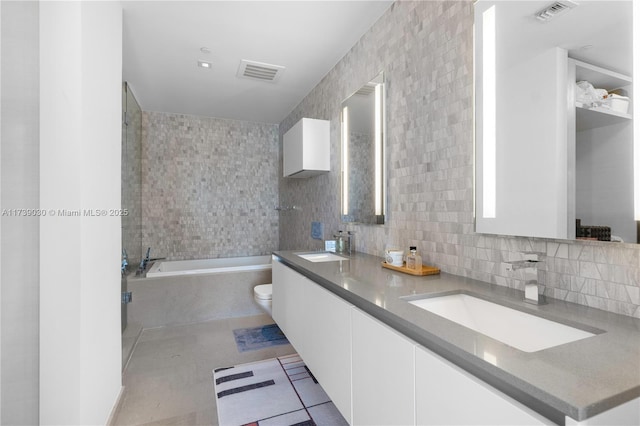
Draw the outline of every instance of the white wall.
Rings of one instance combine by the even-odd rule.
[[[2,20],[2,8],[0,5],[0,59],[2,54]],[[1,401],[2,395],[2,373],[0,368],[0,423],[2,418],[2,405]],[[2,296],[1,292],[2,286],[2,279],[0,276],[0,319],[2,314]],[[0,326],[0,366],[2,362],[2,331]],[[2,266],[2,249],[0,244],[0,269]],[[0,220],[0,242],[2,239],[2,225]],[[0,82],[0,100],[2,98],[2,86]],[[0,130],[2,127],[2,115],[0,112]],[[1,147],[0,149],[0,163],[2,159],[2,152]],[[1,171],[0,172],[0,185],[2,184],[2,180]],[[0,68],[0,81],[2,77],[1,65]],[[2,137],[0,133],[0,147],[2,142]],[[0,64],[5,61],[0,60]]]
[[[0,132],[2,143],[0,147],[0,210],[23,209],[37,209],[39,202],[39,131],[38,2],[1,2],[1,36],[0,87],[1,97]],[[0,352],[1,366],[0,370],[1,424],[38,424],[38,341],[38,311],[39,271],[38,267],[39,237],[38,219],[6,213],[1,216],[0,273],[1,290],[0,295]]]
[[[48,215],[40,221],[40,422],[44,424],[105,424],[121,387],[120,286],[119,266],[120,248],[120,220],[117,216],[93,217],[82,215],[83,209],[119,209],[120,197],[122,10],[116,2],[40,2],[41,125],[40,146],[40,206],[56,211],[56,216]],[[81,216],[71,217],[58,215],[58,209],[80,210]]]

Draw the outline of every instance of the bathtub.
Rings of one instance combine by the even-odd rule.
[[[128,322],[150,328],[181,325],[221,319],[250,316],[263,314],[262,309],[254,302],[253,289],[256,285],[271,283],[271,255],[246,257],[183,261],[156,261],[144,277],[137,277],[130,275],[128,283],[129,289],[132,293],[132,301],[128,306]]]
[[[203,274],[247,271],[266,270],[271,269],[271,255],[259,256],[225,258],[172,261],[156,261],[145,275],[149,278],[173,276]]]

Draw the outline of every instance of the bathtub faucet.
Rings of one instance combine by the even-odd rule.
[[[149,246],[148,248],[145,257],[141,261],[137,272],[136,275],[141,275],[146,270],[147,264],[150,260],[150,252],[151,248]]]
[[[121,272],[122,276],[126,275],[126,274],[128,270],[128,256],[126,251],[123,247],[122,252]]]

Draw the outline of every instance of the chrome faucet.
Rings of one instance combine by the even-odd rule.
[[[121,271],[122,276],[126,275],[128,271],[128,256],[126,251],[123,247],[122,252]]]
[[[538,265],[542,262],[540,259],[543,255],[543,253],[535,252],[522,252],[526,259],[511,262],[507,262],[507,271],[513,271],[521,269],[524,269],[525,273],[525,294],[524,301],[528,303],[539,305],[546,304],[546,299],[543,293],[540,289],[544,290],[544,285],[539,283]]]
[[[144,273],[146,269],[147,264],[150,260],[150,252],[151,248],[149,246],[148,248],[145,256],[146,257],[141,260],[138,270],[136,271],[136,275],[138,276]]]

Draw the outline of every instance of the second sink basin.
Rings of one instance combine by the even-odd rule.
[[[302,258],[312,262],[317,262],[340,261],[348,260],[348,259],[330,252],[318,252],[314,253],[296,253],[296,255]]]
[[[457,293],[448,295],[429,297],[408,302],[412,304],[513,347],[526,352],[533,352],[590,337],[596,334],[530,314],[463,293]]]

